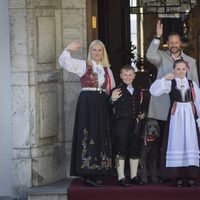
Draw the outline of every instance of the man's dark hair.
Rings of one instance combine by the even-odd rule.
[[[178,36],[180,39],[181,41],[182,39],[179,33],[175,32],[171,32],[168,36],[168,41],[170,37],[173,36]]]

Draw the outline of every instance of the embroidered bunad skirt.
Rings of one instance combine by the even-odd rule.
[[[110,173],[112,165],[111,158],[111,148],[110,141],[108,117],[106,93],[102,91],[82,91],[80,94],[77,105],[76,112],[74,128],[73,140],[72,144],[71,165],[70,175],[74,176],[103,175]]]

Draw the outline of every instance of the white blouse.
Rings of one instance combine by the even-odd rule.
[[[169,94],[171,91],[171,87],[172,81],[170,80],[165,80],[164,76],[162,79],[158,79],[151,85],[150,90],[151,95],[155,96],[159,96],[165,93],[165,94]],[[194,90],[196,97],[195,101],[194,99],[195,108],[196,106],[197,115],[199,118],[197,119],[198,127],[200,127],[200,90],[196,83],[193,81],[192,80],[193,84]],[[186,77],[182,79],[181,79],[177,77],[175,79],[177,86],[176,86],[181,92],[183,98],[185,93],[185,92],[189,87],[188,80]]]
[[[97,64],[94,60],[93,62],[92,60],[93,72],[97,74],[98,78],[98,85],[100,88],[103,84],[105,80],[105,72],[103,66],[101,64]]]
[[[71,55],[69,51],[65,49],[60,56],[59,59],[60,66],[69,72],[75,73],[76,74],[80,77],[84,75],[86,71],[86,66],[87,68],[86,61],[84,60],[76,59],[71,57]],[[105,72],[102,65],[100,64],[98,64],[94,61],[92,61],[93,66],[93,72],[97,74],[98,76],[98,81],[99,87],[101,87],[105,80]],[[111,88],[113,88],[115,87],[115,83],[113,75],[111,70],[108,66],[108,71],[111,81]]]

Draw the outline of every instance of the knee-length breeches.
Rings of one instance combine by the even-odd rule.
[[[136,123],[137,123],[135,119],[117,119],[116,128],[116,154],[123,158],[127,157],[135,159],[139,157],[140,147],[140,134],[136,133],[135,130]]]

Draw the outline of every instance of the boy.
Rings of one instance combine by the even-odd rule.
[[[118,183],[120,186],[127,187],[131,184],[138,184],[142,185],[143,183],[137,176],[137,172],[139,157],[139,151],[140,151],[139,147],[140,139],[134,130],[138,128],[138,124],[139,120],[143,119],[145,115],[141,111],[143,97],[142,92],[138,87],[133,84],[133,79],[134,81],[136,75],[133,67],[126,65],[121,68],[120,75],[121,80],[122,78],[122,83],[120,83],[119,87],[112,89],[110,101],[113,104],[115,113],[116,123],[116,156],[115,163],[117,171],[118,177]],[[127,180],[124,173],[125,160],[128,156],[130,164],[130,181]]]

